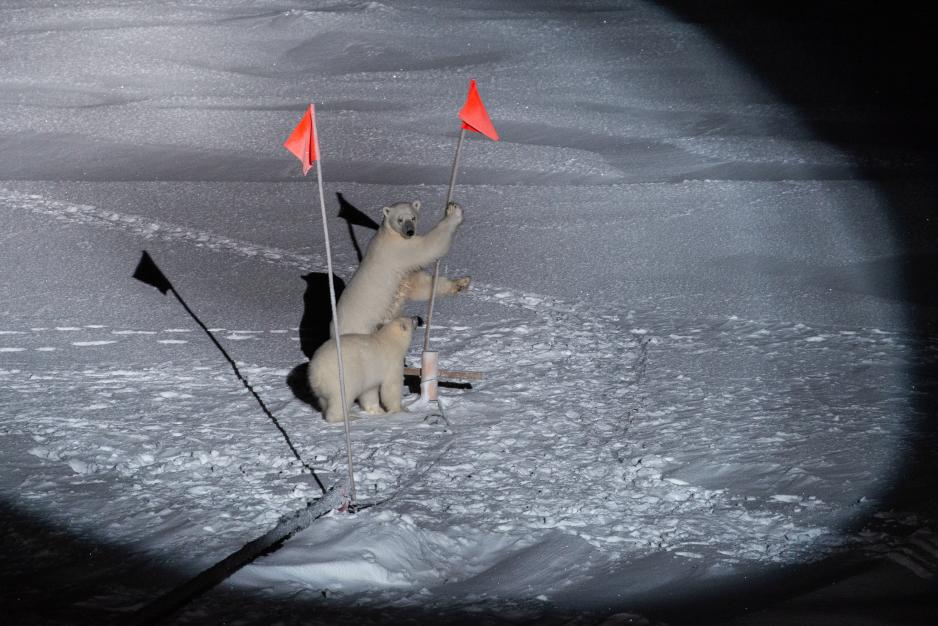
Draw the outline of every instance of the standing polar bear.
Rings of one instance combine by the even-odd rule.
[[[447,205],[444,218],[426,235],[416,235],[416,224],[421,204],[416,200],[412,202],[400,202],[383,208],[384,219],[377,233],[370,242],[363,260],[339,300],[337,310],[342,333],[372,333],[380,323],[396,318],[401,312],[406,301],[430,299],[432,276],[419,269],[446,255],[451,245],[454,233],[463,220],[463,209],[457,203],[451,202]],[[438,277],[436,295],[453,295],[464,290],[470,285],[471,278],[467,276],[454,280]],[[335,334],[334,322],[331,327],[331,337]]]
[[[402,412],[401,397],[404,358],[411,341],[414,327],[419,324],[419,318],[398,317],[370,334],[342,334],[341,341],[345,380],[346,398],[349,405],[356,399],[367,413]],[[334,423],[343,421],[335,338],[324,343],[314,354],[309,364],[308,373],[309,384],[319,403],[327,422]]]

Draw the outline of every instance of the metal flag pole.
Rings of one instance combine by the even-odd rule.
[[[438,281],[441,259],[437,259],[432,277],[431,288],[422,352],[428,352],[432,320],[435,301],[437,283]],[[453,196],[459,162],[463,143],[466,131],[465,127],[462,127],[459,135],[450,177],[448,190],[444,207],[444,211],[451,201]]]
[[[310,104],[313,135],[315,145],[317,180],[326,252],[329,281],[330,300],[334,327],[338,367],[340,394],[346,442],[350,508],[354,506],[356,498],[351,447],[351,442],[345,384],[344,367],[341,345],[340,325],[337,310],[331,247],[325,205],[323,181],[321,167],[321,155],[319,144],[314,104]]]
[[[441,259],[437,259],[433,271],[421,360],[421,380],[420,384],[421,400],[427,402],[431,401],[436,402],[442,414],[443,408],[438,395],[438,352],[429,350],[430,335],[438,281],[441,263]],[[464,125],[460,131],[451,172],[444,210],[444,214],[452,200],[461,152],[466,130]],[[445,414],[443,420],[446,421]]]
[[[497,142],[499,137],[489,118],[477,89],[476,80],[470,80],[469,87],[465,103],[459,112],[458,117],[462,122],[451,173],[445,207],[448,208],[452,200],[461,152],[466,130],[477,132]],[[432,323],[441,259],[437,259],[433,272],[421,361],[421,401],[438,401],[437,392],[438,353],[429,350]]]

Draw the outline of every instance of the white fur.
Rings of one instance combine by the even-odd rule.
[[[430,294],[430,276],[418,270],[442,257],[449,251],[454,233],[463,220],[463,210],[457,203],[450,203],[442,220],[427,234],[408,237],[402,232],[402,226],[408,224],[415,227],[420,207],[419,200],[411,203],[402,202],[384,208],[384,219],[377,233],[371,241],[360,266],[349,282],[338,303],[338,313],[343,335],[349,333],[371,333],[379,324],[399,316],[406,300],[427,299]],[[469,277],[452,280],[441,277],[437,286],[437,293],[447,295],[457,293],[469,286]],[[331,332],[334,337],[334,323]]]
[[[403,362],[413,334],[414,320],[408,317],[398,317],[371,334],[343,334],[341,338],[346,394],[346,399],[350,406],[356,398],[367,413],[399,412],[403,410],[401,404],[401,389],[403,382]],[[309,364],[308,377],[310,387],[318,399],[326,420],[331,423],[343,421],[335,338],[324,343],[314,354]]]

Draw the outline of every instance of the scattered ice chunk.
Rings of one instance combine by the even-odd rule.
[[[675,551],[674,554],[682,557],[696,559],[701,559],[704,555],[699,553],[686,551]]]
[[[59,460],[59,455],[53,451],[44,447],[38,446],[32,448],[28,450],[28,453],[39,458],[50,460]]]
[[[70,458],[67,462],[73,471],[79,474],[87,474],[96,472],[100,468],[94,463],[86,462],[76,458]]]
[[[194,397],[190,394],[173,391],[161,391],[156,394],[158,398],[165,399],[180,399],[190,398]]]

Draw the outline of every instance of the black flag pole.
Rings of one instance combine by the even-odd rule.
[[[134,272],[132,277],[156,288],[165,295],[170,290],[185,310],[205,333],[222,354],[233,370],[236,376],[252,395],[266,415],[280,432],[294,456],[311,474],[324,494],[327,491],[314,469],[305,462],[292,442],[288,434],[261,398],[240,371],[236,363],[227,352],[214,335],[187,304],[172,284],[159,268],[147,252],[143,251],[141,258]]]

